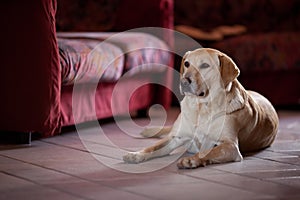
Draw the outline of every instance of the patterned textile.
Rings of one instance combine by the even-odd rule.
[[[205,29],[211,29],[221,25],[231,25],[238,24],[245,25],[249,31],[278,31],[282,29],[292,31],[290,30],[300,29],[300,1],[298,0],[239,0],[184,0],[186,1],[179,0],[175,0],[175,24],[180,24],[189,25]]]
[[[225,37],[222,41],[211,42],[201,41],[205,47],[212,47],[220,50],[226,53],[234,59],[243,72],[252,71],[252,72],[290,70],[299,69],[300,61],[300,54],[299,50],[300,40],[300,0],[291,0],[287,1],[281,0],[219,0],[201,1],[187,0],[185,1],[175,0],[175,24],[183,24],[198,27],[204,30],[211,30],[222,25],[230,25],[239,24],[244,25],[247,29],[246,35],[242,35],[231,37]],[[190,9],[197,10],[191,14]]]
[[[108,41],[118,45],[123,51],[126,56],[126,62],[124,68],[124,72],[128,72],[132,75],[142,72],[157,71],[162,71],[161,65],[168,65],[171,59],[171,55],[166,44],[162,41],[155,37],[151,35],[143,33],[120,33],[109,38]]]
[[[216,48],[226,53],[232,57],[243,72],[252,71],[260,72],[267,71],[297,70],[300,71],[300,48],[299,50],[300,42],[300,32],[273,32],[275,33],[253,34],[245,35],[237,37],[230,38],[221,42],[216,43],[211,46]]]
[[[100,80],[103,81],[115,81],[121,76],[124,64],[124,57],[121,49],[114,45],[96,40],[86,39],[65,39],[59,38],[58,41],[59,48],[60,62],[62,73],[62,84],[67,85],[73,84],[76,80],[76,83],[97,82]]]
[[[168,65],[172,57],[170,52],[169,54],[167,45],[159,39],[151,35],[143,33],[121,33],[117,34],[107,33],[78,33],[72,34],[58,34],[58,40],[60,56],[60,61],[62,73],[62,83],[65,85],[69,85],[75,82],[79,83],[98,82],[99,80],[103,82],[113,82],[119,79],[122,74],[126,72],[131,76],[142,72],[162,72],[165,68],[160,67]]]

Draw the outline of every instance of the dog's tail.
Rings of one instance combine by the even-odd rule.
[[[168,127],[156,127],[146,128],[140,133],[143,137],[150,138],[156,138],[160,137],[164,135],[166,135],[170,132],[172,128],[171,126],[166,126]]]

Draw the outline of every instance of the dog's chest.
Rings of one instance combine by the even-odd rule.
[[[186,96],[181,102],[181,122],[189,127],[193,127],[195,128],[197,126],[199,113],[199,103],[195,97]]]
[[[184,132],[185,136],[189,135],[189,137],[196,138],[201,144],[204,141],[211,143],[217,144],[222,132],[225,121],[225,117],[226,115],[224,111],[216,109],[212,109],[212,107],[198,100],[197,97],[185,97],[181,103],[181,118],[182,128],[184,128]]]

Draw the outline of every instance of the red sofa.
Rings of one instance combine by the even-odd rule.
[[[187,0],[183,1],[179,0],[174,0],[175,14],[175,25],[188,25],[209,32],[220,26],[231,26],[236,24],[245,26],[247,30],[244,34],[229,37],[225,37],[221,40],[209,41],[200,40],[199,43],[206,47],[210,47],[218,49],[226,53],[233,58],[242,71],[239,79],[245,88],[255,90],[263,94],[276,106],[299,106],[300,102],[300,47],[300,1],[296,0],[240,0],[217,0],[201,1]]]
[[[72,97],[76,96],[82,98],[80,107],[76,109],[79,116],[75,123],[84,122],[95,119],[93,115],[96,111],[96,119],[102,119],[112,116],[112,101],[117,104],[115,113],[121,114],[125,111],[124,107],[128,106],[130,111],[136,111],[146,109],[154,103],[160,103],[166,108],[170,107],[171,100],[170,91],[165,88],[147,84],[140,88],[131,96],[129,105],[123,105],[122,100],[128,98],[130,87],[140,85],[144,78],[134,77],[128,78],[123,82],[116,99],[112,100],[112,93],[116,82],[100,82],[97,86],[95,94],[82,84],[82,89],[76,90],[77,94],[74,94],[73,85],[64,85],[61,69],[61,60],[57,37],[57,31],[122,31],[133,28],[149,26],[163,27],[173,29],[173,0],[149,0],[145,1],[133,0],[112,1],[94,0],[59,1],[53,0],[39,0],[25,1],[17,0],[2,2],[0,8],[0,20],[2,27],[0,34],[2,70],[0,84],[2,94],[0,100],[1,113],[0,126],[1,135],[9,131],[25,133],[40,133],[44,138],[60,133],[62,127],[74,124]],[[163,76],[166,85],[172,84],[172,73],[165,71]],[[172,37],[167,33],[162,33],[160,37],[171,45]],[[172,66],[173,59],[169,56],[168,65]],[[64,39],[70,36],[60,33]],[[85,37],[84,33],[80,33],[80,37]],[[109,2],[114,6],[108,7]],[[106,17],[109,12],[111,18]],[[101,11],[96,9],[104,7]],[[95,107],[91,108],[94,103]]]

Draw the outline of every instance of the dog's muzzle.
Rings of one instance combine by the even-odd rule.
[[[193,94],[197,96],[203,97],[207,95],[208,91],[206,90],[199,90],[192,81],[189,77],[183,77],[185,78],[181,78],[180,83],[181,93],[183,94],[188,93]]]
[[[191,88],[191,84],[192,82],[190,78],[182,78],[180,82],[182,92],[184,93],[185,92],[192,92]]]

